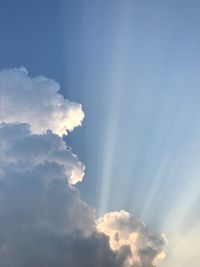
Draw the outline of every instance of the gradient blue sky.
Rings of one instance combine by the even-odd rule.
[[[88,1],[54,1],[0,0],[0,68],[25,66],[31,76],[42,74],[59,82],[62,94],[71,100],[81,103],[86,116],[83,125],[66,138],[73,150],[86,165],[86,176],[84,182],[78,186],[83,198],[96,208],[98,215],[106,211],[125,209],[137,215],[153,228],[165,229],[168,221],[178,222],[178,218],[194,218],[199,221],[200,174],[200,108],[199,104],[200,96],[199,86],[200,82],[200,1],[180,1],[176,0],[162,1],[120,1],[116,0]],[[188,223],[189,219],[180,220],[179,227]]]

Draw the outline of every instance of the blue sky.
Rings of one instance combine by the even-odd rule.
[[[163,228],[169,218],[176,220],[179,213],[189,218],[193,209],[196,213],[200,193],[199,168],[200,146],[199,106],[200,92],[199,88],[200,78],[199,74],[200,68],[200,1],[121,1],[115,0],[87,1],[14,1],[0,1],[0,68],[25,66],[31,76],[42,74],[59,82],[61,86],[61,92],[65,97],[82,104],[85,116],[82,128],[78,128],[66,139],[75,152],[86,165],[86,178],[78,187],[83,198],[97,209],[97,215],[107,211],[125,209],[136,214],[147,222],[153,228]],[[183,213],[183,206],[187,207]]]

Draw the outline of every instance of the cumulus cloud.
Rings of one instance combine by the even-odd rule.
[[[38,134],[32,134],[30,130],[30,126],[27,124],[15,124],[1,123],[0,126],[1,149],[0,156],[1,166],[1,171],[6,171],[9,169],[14,169],[19,171],[32,169],[33,167],[46,162],[54,162],[61,165],[70,184],[75,184],[81,181],[84,175],[84,171],[85,167],[72,152],[67,146],[65,142],[58,135],[54,134],[49,130],[45,133],[40,135]]]
[[[80,104],[70,102],[64,98],[59,92],[59,84],[53,80],[47,78],[43,76],[38,76],[33,78],[29,77],[26,69],[22,67],[18,69],[5,69],[0,71],[0,121],[13,123],[18,122],[29,123],[33,132],[36,133],[44,133],[47,129],[51,129],[55,133],[59,135],[67,134],[67,131],[72,131],[75,127],[80,126],[84,115]]]
[[[44,77],[30,78],[24,68],[0,71],[0,252],[1,266],[6,267],[48,267],[64,267],[68,266],[97,267],[153,267],[158,257],[162,255],[163,240],[161,236],[150,235],[146,227],[141,223],[124,211],[107,214],[96,222],[94,209],[81,200],[79,192],[73,185],[83,180],[85,166],[71,151],[63,140],[62,135],[81,124],[84,115],[80,105],[67,101],[58,93],[59,87],[57,83]]]
[[[162,235],[152,235],[142,221],[139,220],[122,209],[121,211],[111,212],[106,214],[102,217],[97,220],[97,229],[108,236],[110,245],[113,251],[117,251],[124,246],[129,246],[131,252],[129,256],[126,261],[126,266],[139,267],[139,266],[146,267],[151,267],[156,266],[159,260],[165,257],[163,250],[163,246],[165,242],[165,237]]]
[[[67,183],[67,177],[64,166],[54,161],[47,160],[22,169],[11,165],[16,163],[10,162],[5,168],[0,178],[0,251],[1,265],[7,267],[44,266],[94,266],[96,261],[101,265],[101,258],[104,260],[102,266],[119,266],[117,255],[109,247],[108,242],[106,237],[97,233],[95,225],[94,210],[81,200],[77,189]]]

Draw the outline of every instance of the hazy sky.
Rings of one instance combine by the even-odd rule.
[[[143,219],[154,230],[160,229],[164,232],[176,232],[181,252],[189,244],[193,244],[193,239],[199,231],[200,225],[200,166],[199,162],[200,154],[200,86],[200,0],[141,1],[137,0],[67,1],[22,1],[0,0],[0,68],[26,66],[30,76],[42,74],[57,81],[61,86],[61,92],[66,98],[82,104],[85,115],[82,127],[77,129],[66,137],[68,143],[86,166],[86,178],[82,183],[77,185],[83,199],[96,208],[97,215],[101,215],[106,211],[125,209]],[[187,240],[185,244],[180,237],[184,231]]]

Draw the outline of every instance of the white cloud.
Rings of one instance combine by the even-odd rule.
[[[58,93],[59,89],[59,84],[54,81],[43,76],[39,76],[32,78],[28,75],[27,71],[23,68],[17,69],[5,69],[0,71],[0,121],[12,123],[19,122],[27,123],[31,125],[31,128],[34,133],[43,133],[50,129],[55,133],[59,135],[67,134],[67,131],[71,131],[76,127],[81,125],[81,122],[84,116],[81,105],[64,99],[62,95]]]
[[[77,156],[75,156],[62,139],[62,138],[55,134],[50,131],[40,135],[32,134],[29,129],[30,127],[26,124],[8,124],[2,123],[0,126],[1,148],[0,156],[0,160],[2,160],[2,172],[4,165],[4,169],[8,169],[10,165],[17,170],[21,171],[28,170],[40,164],[47,162],[55,162],[63,166],[65,173],[65,175],[68,180],[70,184],[75,184],[83,180],[85,165],[79,161]]]
[[[112,212],[106,214],[102,217],[97,220],[97,229],[101,232],[105,234],[109,237],[109,241],[111,248],[115,251],[117,251],[124,246],[129,246],[131,253],[126,262],[128,266],[135,266],[148,267],[155,266],[159,260],[165,257],[163,250],[163,246],[165,242],[165,239],[163,235],[152,235],[144,224],[144,223],[132,216],[127,212],[123,210],[120,211]]]

